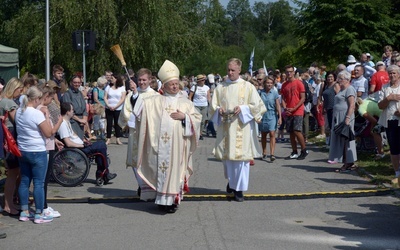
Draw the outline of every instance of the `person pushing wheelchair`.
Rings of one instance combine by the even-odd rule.
[[[111,173],[108,171],[107,150],[107,146],[104,141],[97,141],[92,143],[89,141],[83,141],[73,130],[70,121],[74,114],[74,110],[72,104],[68,102],[60,103],[61,114],[63,118],[63,121],[58,131],[59,137],[64,143],[66,147],[71,148],[77,148],[81,150],[85,155],[89,155],[96,154],[97,171],[96,172],[96,179],[103,177],[105,185],[111,180],[113,179],[118,175],[115,173]]]

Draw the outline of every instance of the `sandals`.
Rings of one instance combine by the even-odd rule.
[[[336,173],[341,173],[350,172],[350,168],[345,164],[340,168],[335,170]]]
[[[352,163],[351,165],[344,164],[341,168],[335,170],[335,172],[340,173],[350,172],[351,171],[358,170],[358,166],[356,164]]]
[[[350,167],[349,167],[351,171],[353,171],[358,170],[358,166],[357,165],[353,163]]]

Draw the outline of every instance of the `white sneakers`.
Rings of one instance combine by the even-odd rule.
[[[49,207],[47,209],[43,209],[43,212],[45,216],[50,216],[54,218],[58,218],[62,215],[59,212],[54,210],[53,208]]]

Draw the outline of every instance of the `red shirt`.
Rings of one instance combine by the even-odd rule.
[[[376,73],[372,75],[370,83],[370,85],[375,85],[374,93],[381,90],[383,85],[389,82],[389,76],[387,71],[377,71]]]
[[[294,81],[287,81],[283,83],[281,89],[281,93],[282,97],[286,104],[286,108],[294,108],[299,102],[301,98],[300,94],[305,92],[305,88],[303,82],[297,79],[292,80]],[[304,114],[304,105],[300,105],[297,110],[290,114],[288,115],[299,116],[303,116]]]

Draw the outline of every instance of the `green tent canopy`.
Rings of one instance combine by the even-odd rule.
[[[2,77],[5,81],[6,82],[13,77],[18,77],[19,75],[19,62],[18,49],[13,48],[5,46],[0,44],[0,77]]]

